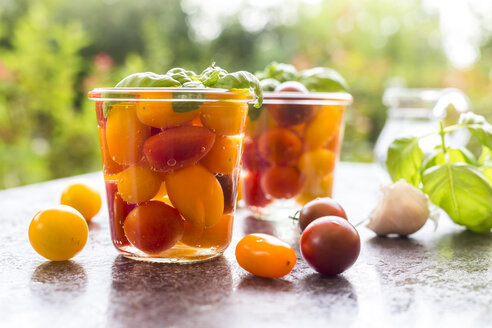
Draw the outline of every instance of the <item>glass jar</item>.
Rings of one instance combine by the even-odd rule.
[[[291,215],[305,203],[317,197],[331,196],[335,166],[339,157],[343,134],[345,109],[352,101],[351,95],[344,93],[299,93],[287,92],[277,93],[267,92],[264,96],[264,104],[260,112],[250,109],[247,122],[243,159],[243,168],[241,177],[242,191],[241,195],[245,206],[252,212],[261,218],[270,219],[284,219]]]
[[[106,186],[111,236],[114,245],[121,254],[132,259],[163,262],[191,262],[203,260],[219,255],[226,249],[231,240],[246,116],[249,103],[255,98],[251,93],[219,89],[152,88],[107,88],[94,90],[89,93],[89,99],[95,100],[104,176]]]
[[[382,131],[377,140],[374,151],[376,160],[380,165],[384,166],[386,160],[388,147],[394,139],[404,136],[419,136],[439,129],[439,120],[443,120],[446,125],[456,124],[460,114],[471,110],[471,104],[468,98],[462,91],[453,88],[439,89],[418,89],[396,88],[389,88],[384,92],[383,99],[383,103],[389,108],[386,122]],[[419,145],[424,152],[431,151],[436,145],[440,144],[440,138],[437,134],[426,138],[420,141]],[[466,132],[459,130],[450,135],[452,144],[465,144],[468,140]]]

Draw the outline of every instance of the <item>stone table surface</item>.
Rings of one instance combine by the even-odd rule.
[[[39,256],[30,246],[27,233],[30,220],[39,209],[57,204],[62,189],[74,179],[84,178],[104,194],[102,173],[98,172],[82,176],[0,191],[0,327],[235,327],[492,327],[492,234],[474,234],[454,224],[446,217],[441,218],[436,231],[431,221],[409,238],[380,238],[363,226],[358,227],[362,241],[360,257],[354,266],[338,277],[324,277],[314,272],[301,258],[298,245],[299,232],[290,219],[273,222],[256,220],[241,208],[236,215],[233,241],[223,256],[198,264],[157,264],[126,259],[117,253],[110,242],[107,211],[105,205],[90,225],[89,240],[83,251],[68,262],[50,262]],[[292,273],[281,279],[268,279],[252,276],[239,267],[234,256],[235,245],[242,236],[254,232],[271,233],[290,243],[298,254],[298,261]],[[353,223],[365,218],[377,202],[379,186],[386,178],[376,165],[341,163],[337,171],[334,196],[345,208]]]

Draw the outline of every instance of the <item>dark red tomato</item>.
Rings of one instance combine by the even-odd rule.
[[[291,130],[284,128],[273,128],[262,133],[258,139],[258,150],[261,156],[272,163],[279,164],[288,164],[296,160],[301,154],[303,146],[302,140]]]
[[[302,232],[312,221],[321,217],[328,216],[337,216],[342,218],[347,219],[347,216],[342,206],[337,202],[331,198],[327,197],[322,198],[317,198],[305,204],[301,210],[299,214],[299,226]]]
[[[253,138],[249,137],[245,137],[244,142],[244,149],[242,158],[242,162],[243,168],[247,171],[257,172],[261,172],[270,166],[269,162],[262,157],[259,152],[257,146],[257,140]]]
[[[117,192],[117,183],[114,181],[106,181],[106,189],[110,222],[110,230],[113,244],[118,248],[123,246],[127,246],[130,244],[127,239],[125,235],[123,226],[126,216],[134,209],[136,205],[126,203]]]
[[[184,221],[178,211],[173,207],[165,203],[158,201],[149,201],[138,206],[129,213],[124,223],[124,230],[127,238],[133,246],[146,253],[151,254],[157,254],[174,246],[182,237],[184,230]]]
[[[283,103],[275,104],[268,104],[268,109],[270,114],[280,125],[285,126],[297,125],[309,121],[314,115],[314,109],[312,105]],[[309,92],[307,88],[301,83],[294,81],[287,81],[277,86],[274,91],[276,93],[291,92],[304,94]],[[281,99],[280,94],[278,99]]]
[[[303,257],[309,265],[319,273],[327,275],[336,275],[342,273],[354,264],[358,257],[360,252],[360,238],[357,231],[346,219],[334,216],[320,217],[307,226],[301,236],[300,245],[301,252]]]
[[[302,185],[301,174],[296,168],[288,166],[287,167],[275,165],[266,170],[262,176],[260,184],[265,193],[277,199],[288,199],[293,197],[300,192]]]
[[[224,214],[233,213],[235,207],[237,191],[237,181],[235,184],[232,175],[217,175],[216,177],[220,184],[223,192],[224,198]]]
[[[264,207],[271,203],[272,201],[263,191],[260,185],[261,176],[259,173],[249,172],[242,180],[242,196],[247,206],[256,207]]]
[[[157,171],[167,171],[179,169],[193,164],[197,162],[205,156],[211,149],[215,141],[215,134],[206,128],[197,126],[179,126],[181,127],[171,128],[164,131],[147,139],[144,145],[144,153],[151,168]]]

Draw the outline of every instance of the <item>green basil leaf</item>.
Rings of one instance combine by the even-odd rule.
[[[492,165],[488,166],[484,166],[482,169],[482,172],[487,181],[492,185]]]
[[[248,107],[248,118],[252,121],[256,121],[260,116],[264,109],[265,105],[263,105],[259,108],[255,108],[253,104],[249,102]]]
[[[472,231],[481,232],[489,231],[492,227],[492,187],[482,174],[471,165],[460,163],[446,163],[446,164],[435,166],[424,172],[422,180],[424,192],[428,195],[432,202],[443,209],[455,223],[465,226]]]
[[[224,77],[224,76],[229,73],[225,70],[217,66],[211,66],[207,68],[200,74],[199,80],[207,87],[209,87],[216,83],[219,79]]]
[[[477,165],[477,162],[474,156],[470,151],[465,148],[448,148],[447,146],[446,150],[448,155],[449,162],[454,163],[464,163],[472,165]],[[428,157],[424,161],[423,168],[422,170],[424,171],[429,168],[436,165],[441,165],[446,163],[446,158],[442,150],[442,146],[439,146],[437,152],[433,153]]]
[[[423,152],[419,146],[419,139],[414,137],[402,137],[394,140],[388,148],[388,154],[386,162],[387,169],[393,181],[397,181],[403,179],[413,186],[419,187],[421,179],[420,169],[421,169],[423,158]]]
[[[165,75],[166,75],[177,81],[182,85],[186,83],[192,82],[196,76],[196,73],[192,71],[177,67],[178,68],[173,68],[166,73]]]
[[[290,81],[297,80],[299,74],[295,67],[289,64],[273,62],[267,65],[263,73],[263,79],[272,78],[280,82]]]
[[[298,81],[305,85],[308,90],[314,92],[330,92],[347,91],[348,87],[347,83],[339,73],[332,69],[323,67],[317,67],[302,71]]]
[[[263,102],[263,92],[259,80],[252,74],[248,72],[244,71],[237,71],[239,72],[229,73],[219,78],[214,84],[209,86],[209,87],[229,89],[248,89],[256,95],[256,100],[253,106],[259,109]]]
[[[492,125],[487,122],[483,116],[469,112],[461,115],[459,119],[458,124],[465,125],[471,134],[479,140],[482,144],[492,150]]]
[[[492,165],[492,151],[488,148],[484,146],[482,146],[482,150],[478,161],[479,165],[484,165],[488,164]]]
[[[278,80],[271,78],[266,78],[268,79],[261,80],[260,83],[263,91],[274,91],[277,86],[281,84],[280,83]]]
[[[205,88],[205,87],[202,82],[198,81],[189,81],[191,82],[186,82],[182,84],[183,88]]]
[[[132,74],[128,76],[119,82],[115,87],[177,87],[182,86],[180,82],[167,75],[163,75],[150,72],[145,72],[139,73]]]
[[[204,99],[206,94],[199,92],[173,92],[173,99],[186,100],[191,100],[189,101],[173,101],[172,103],[173,111],[178,113],[182,113],[189,112],[196,110],[205,102],[196,100],[200,99]]]

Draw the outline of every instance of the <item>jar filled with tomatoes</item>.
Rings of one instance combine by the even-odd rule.
[[[228,89],[228,83],[216,84],[224,88],[206,88],[204,73],[198,74],[180,69],[165,74],[141,73],[130,76],[118,84],[116,88],[95,89],[89,93],[89,98],[95,100],[104,176],[106,188],[112,242],[119,252],[128,258],[164,262],[188,262],[204,260],[222,253],[230,243],[240,167],[245,121],[249,103],[256,98],[247,88],[240,88],[237,83]],[[217,67],[211,67],[216,82],[230,74]]]
[[[331,70],[324,68],[313,69],[299,72],[290,65],[273,63],[259,74],[265,91],[262,111],[248,115],[243,157],[242,190],[242,197],[245,207],[262,218],[276,218],[285,217],[283,209],[299,208],[309,201],[318,197],[332,196],[333,177],[336,163],[339,157],[343,135],[345,110],[352,101],[351,95],[342,90],[345,83],[338,75],[330,76]],[[319,92],[337,86],[337,92]]]

